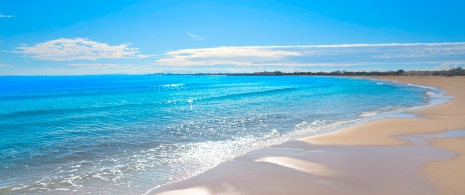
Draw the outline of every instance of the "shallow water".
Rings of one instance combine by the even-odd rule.
[[[0,77],[0,169],[0,193],[26,194],[33,193],[61,194],[65,193],[138,194],[143,193],[154,187],[187,178],[202,172],[222,162],[252,150],[280,143],[290,138],[304,134],[314,134],[324,130],[352,124],[390,112],[399,111],[426,105],[432,102],[432,95],[439,93],[430,88],[373,80],[327,77],[268,77],[200,76],[156,76],[146,75],[128,76],[111,76],[20,77]]]
[[[440,132],[442,133],[422,134],[415,134],[409,135],[397,136],[397,137],[411,142],[417,145],[429,145],[428,139],[429,140],[437,138],[454,138],[465,137],[465,130],[449,130],[451,131]]]

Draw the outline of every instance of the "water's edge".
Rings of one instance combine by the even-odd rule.
[[[228,162],[245,155],[251,152],[255,152],[274,146],[284,144],[288,142],[303,138],[324,134],[333,132],[351,127],[369,123],[375,121],[389,119],[414,118],[421,118],[418,115],[411,113],[412,111],[421,110],[437,106],[448,102],[456,97],[446,96],[446,91],[442,90],[437,87],[432,87],[394,81],[372,78],[348,77],[344,77],[328,76],[331,77],[340,78],[355,79],[359,79],[384,82],[393,85],[414,86],[431,90],[433,93],[429,95],[431,99],[429,100],[427,104],[410,108],[378,113],[370,117],[366,118],[359,118],[346,124],[343,124],[339,126],[320,129],[318,131],[292,132],[289,137],[286,137],[286,139],[278,143],[265,146],[265,147],[253,149],[227,160],[220,163],[202,172],[195,175],[191,175],[190,177],[184,178],[156,186],[144,193],[144,195],[149,194],[153,191],[159,188],[171,185],[179,182],[184,181],[202,174],[208,171],[217,167],[221,164]]]

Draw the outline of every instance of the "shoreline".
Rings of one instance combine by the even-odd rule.
[[[437,133],[455,130],[465,130],[465,89],[465,77],[416,77],[406,76],[398,77],[383,76],[379,77],[358,77],[392,81],[427,86],[437,87],[445,91],[447,96],[456,97],[446,103],[407,112],[419,117],[403,119],[391,118],[376,120],[323,134],[293,140],[274,146],[250,152],[244,155],[223,163],[197,176],[155,189],[148,193],[175,194],[215,194],[219,193],[230,194],[298,194],[307,193],[330,194],[411,194],[415,193],[430,194],[444,194],[465,193],[465,187],[461,185],[461,178],[465,178],[465,168],[461,167],[465,162],[465,137],[459,133],[456,137],[444,137]],[[422,140],[425,144],[419,144],[412,141],[409,137]]]

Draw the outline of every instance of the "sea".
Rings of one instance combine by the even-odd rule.
[[[93,76],[0,76],[0,194],[145,194],[156,188],[197,175],[223,162],[251,151],[281,143],[300,136],[310,136],[377,119],[439,103],[444,100],[443,92],[435,88],[377,80],[352,78],[300,76],[214,76],[178,75],[101,75]]]

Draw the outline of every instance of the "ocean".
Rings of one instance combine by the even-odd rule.
[[[390,114],[433,104],[443,94],[437,89],[377,80],[349,78],[298,76],[199,76],[177,75],[104,75],[98,76],[62,76],[0,77],[0,194],[143,194],[159,186],[189,178],[246,152],[276,144],[301,136],[308,136],[364,122]]]

